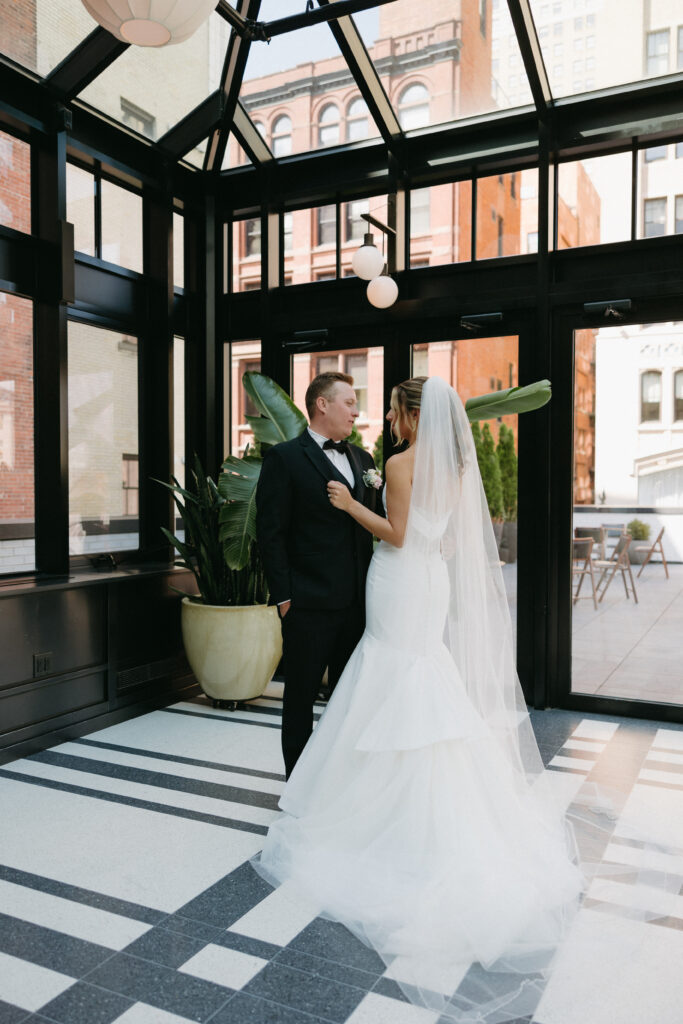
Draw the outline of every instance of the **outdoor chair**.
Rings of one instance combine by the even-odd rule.
[[[644,544],[639,544],[635,546],[633,550],[638,551],[647,552],[646,557],[637,575],[639,578],[643,570],[650,560],[653,554],[657,551],[661,556],[661,563],[664,567],[667,580],[669,576],[667,563],[663,549],[662,538],[666,527],[662,527],[653,544],[652,545]]]
[[[596,611],[598,604],[596,599],[597,595],[592,554],[594,543],[593,536],[573,540],[572,547],[572,583],[578,578],[578,584],[573,594],[573,605],[580,599],[580,591],[585,577],[589,576],[592,590],[590,594],[586,593],[582,599],[592,599]]]
[[[606,543],[612,550],[616,545],[620,537],[627,533],[625,522],[624,524],[601,524],[605,530]],[[603,557],[607,558],[607,553]]]
[[[596,589],[599,595],[598,599],[601,603],[610,584],[618,571],[621,573],[627,598],[630,598],[629,583],[635,602],[639,603],[632,574],[628,550],[632,540],[630,534],[621,534],[609,559],[598,559],[593,562],[593,568],[602,570]]]
[[[591,537],[594,541],[594,547],[591,557],[605,559],[606,557],[606,544],[607,528],[603,526],[597,527],[575,527],[574,532],[574,537],[578,539]]]

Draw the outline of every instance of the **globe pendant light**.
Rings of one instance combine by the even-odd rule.
[[[355,274],[362,279],[369,281],[381,274],[384,263],[384,258],[377,248],[375,247],[373,237],[371,233],[366,233],[364,237],[363,245],[356,251],[352,259],[352,267]]]
[[[398,296],[398,287],[393,278],[389,276],[385,265],[381,275],[376,277],[370,281],[367,287],[367,298],[372,305],[377,308],[384,309],[389,307],[394,304]]]
[[[189,38],[210,15],[216,6],[216,0],[82,0],[85,7],[95,20],[117,38],[124,42],[142,46],[153,47],[179,43]]]

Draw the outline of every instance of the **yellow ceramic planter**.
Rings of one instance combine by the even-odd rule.
[[[261,695],[270,681],[282,654],[282,642],[280,621],[275,607],[263,605],[247,606],[213,606],[195,602],[186,597],[182,600],[181,620],[183,641],[189,664],[204,693],[212,699],[232,702],[252,699]]]

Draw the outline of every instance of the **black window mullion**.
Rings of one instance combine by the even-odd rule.
[[[102,207],[101,166],[98,161],[95,167],[94,182],[95,189],[94,198],[95,207],[94,212],[95,248],[95,255],[99,260],[103,259],[102,234]]]

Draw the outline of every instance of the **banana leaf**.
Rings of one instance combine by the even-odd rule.
[[[228,566],[234,570],[244,569],[249,561],[251,547],[256,538],[256,490],[262,462],[260,458],[247,455],[240,459],[230,456],[224,461],[218,483],[218,492],[225,501],[221,508],[219,518],[220,526],[219,539],[223,546],[223,553]]]
[[[551,384],[549,380],[542,380],[523,387],[515,387],[471,398],[465,404],[465,409],[470,422],[494,419],[501,416],[518,414],[539,409],[551,400]]]
[[[269,377],[253,371],[247,371],[242,378],[245,390],[262,416],[272,424],[272,428],[263,427],[270,432],[268,438],[261,438],[255,433],[256,440],[262,440],[269,445],[292,439],[299,436],[307,426],[306,418],[283,389]],[[250,416],[249,421],[253,428],[257,418]]]

